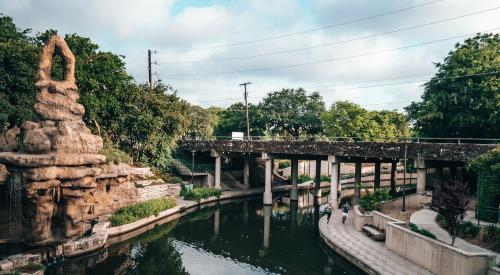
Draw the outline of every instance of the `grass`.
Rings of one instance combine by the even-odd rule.
[[[117,226],[131,223],[147,217],[154,216],[158,215],[161,212],[176,206],[176,202],[174,198],[168,197],[170,198],[164,198],[154,199],[128,207],[122,208],[115,212],[110,219],[113,226]]]
[[[427,237],[434,239],[436,239],[436,236],[434,234],[427,230],[423,228],[420,228],[416,225],[412,223],[410,223],[409,226],[412,231],[420,234]]]
[[[221,190],[213,188],[205,187],[197,187],[199,188],[194,188],[191,190],[186,191],[184,190],[182,191],[181,196],[184,196],[185,201],[186,200],[193,200],[199,202],[202,200],[200,199],[205,199],[210,197],[215,196],[219,198],[222,192]]]

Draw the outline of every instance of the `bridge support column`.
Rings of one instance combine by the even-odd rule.
[[[397,173],[397,163],[398,162],[395,161],[391,162],[391,169],[390,186],[390,194],[392,195],[396,193]]]
[[[315,197],[320,198],[321,198],[321,159],[320,161],[319,159],[315,161],[315,188],[314,193]]]
[[[244,159],[243,177],[243,188],[246,190],[250,188],[249,178],[250,176],[250,168],[249,157],[245,156]]]
[[[270,205],[266,205],[264,206],[263,207],[264,220],[263,239],[263,247],[264,249],[268,249],[269,248],[270,240],[270,227],[272,211],[272,206]]]
[[[334,209],[338,209],[338,194],[337,196],[338,191],[339,181],[339,177],[340,163],[338,163],[334,155],[329,155],[328,157],[328,161],[331,166],[331,170],[330,168],[331,173],[330,192],[330,198]]]
[[[215,165],[214,178],[215,176],[214,183],[214,188],[219,189],[221,189],[221,157],[219,153],[218,153],[214,150],[211,151],[211,156],[215,158]]]
[[[379,189],[380,187],[381,168],[381,163],[380,161],[376,161],[375,163],[374,180],[374,190]]]
[[[426,172],[425,161],[422,159],[419,158],[415,160],[415,166],[417,170],[417,186],[416,191],[417,193],[421,193],[425,192],[426,176]]]
[[[265,160],[265,188],[263,196],[263,204],[266,205],[271,205],[272,203],[272,160],[270,156],[266,153],[262,153],[262,159]]]
[[[298,199],[298,159],[294,158],[291,161],[291,178],[292,188],[290,194],[290,199],[294,201],[297,201]]]
[[[361,177],[361,169],[362,163],[359,161],[358,160],[355,164],[355,173],[354,192],[353,204],[358,206],[360,197]]]

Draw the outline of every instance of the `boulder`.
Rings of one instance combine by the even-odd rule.
[[[41,154],[49,152],[51,148],[51,143],[49,138],[41,128],[37,128],[26,131],[25,130],[23,142],[24,146],[24,151],[29,152],[27,153]]]
[[[54,138],[53,142],[52,149],[58,153],[74,153],[95,154],[99,153],[102,149],[103,145],[103,141],[101,137],[88,133],[78,133],[80,134],[64,135],[59,135]]]
[[[3,132],[0,132],[0,152],[8,152],[17,151],[19,146],[18,147],[17,137],[20,133],[20,129],[17,127],[15,127]]]

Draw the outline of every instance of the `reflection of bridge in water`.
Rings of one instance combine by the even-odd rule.
[[[380,188],[381,174],[381,163],[391,163],[391,191],[396,192],[396,176],[397,164],[400,160],[405,159],[413,161],[417,174],[416,188],[417,192],[425,191],[427,169],[431,168],[435,169],[438,176],[442,177],[443,168],[450,168],[450,173],[456,175],[464,172],[465,165],[474,158],[496,147],[496,144],[458,143],[385,142],[339,142],[317,141],[301,141],[207,140],[181,140],[178,145],[178,150],[213,156],[215,162],[213,183],[216,188],[221,188],[221,159],[238,159],[243,161],[243,186],[249,189],[250,165],[250,160],[261,159],[265,164],[264,204],[268,205],[272,204],[272,197],[273,159],[291,159],[291,200],[297,200],[298,164],[298,160],[316,160],[315,187],[315,197],[321,197],[321,160],[328,160],[330,168],[330,192],[332,201],[338,202],[339,180],[340,167],[341,163],[355,163],[354,190],[354,204],[358,203],[361,191],[361,163],[373,163],[375,167],[374,174],[374,188]]]

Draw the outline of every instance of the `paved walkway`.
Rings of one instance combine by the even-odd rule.
[[[335,250],[342,250],[342,254],[351,254],[346,256],[354,257],[357,260],[368,266],[379,274],[432,274],[428,271],[407,260],[387,249],[385,247],[383,242],[376,242],[355,229],[352,221],[352,217],[349,217],[345,225],[341,223],[341,211],[338,210],[333,213],[329,224],[326,223],[326,216],[321,219],[319,223],[320,232],[336,247]]]
[[[446,243],[451,245],[451,238],[448,233],[448,232],[443,229],[436,223],[435,219],[438,213],[429,209],[423,209],[416,212],[410,217],[410,222],[415,224],[420,227],[428,230],[434,234],[438,240]],[[456,238],[454,246],[468,252],[472,252],[489,253],[496,254],[499,259],[500,255],[492,251],[467,242],[460,238]]]

